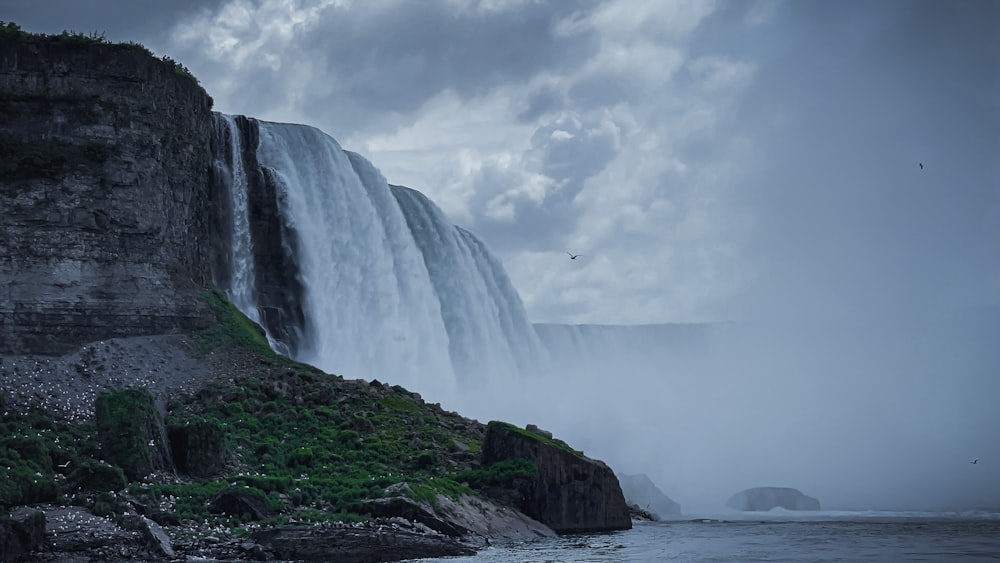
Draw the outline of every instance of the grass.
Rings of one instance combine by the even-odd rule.
[[[225,296],[221,291],[216,289],[202,294],[202,298],[208,302],[216,313],[218,323],[214,326],[194,334],[194,339],[200,355],[205,355],[212,351],[221,347],[232,347],[243,348],[262,357],[269,358],[274,358],[278,356],[271,348],[262,329],[237,309]]]
[[[577,456],[584,456],[582,451],[574,449],[561,440],[548,438],[544,436],[526,430],[509,423],[498,421],[491,421],[490,426],[496,425],[508,431],[514,432],[537,441],[557,448]]]

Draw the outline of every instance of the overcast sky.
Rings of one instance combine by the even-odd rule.
[[[1000,3],[992,1],[618,1],[542,2],[515,0],[456,1],[244,0],[141,2],[133,0],[6,0],[0,16],[32,31],[101,31],[114,40],[136,40],[189,66],[226,113],[315,125],[371,160],[391,182],[421,190],[501,256],[534,321],[608,323],[707,321],[800,313],[820,317],[854,312],[934,310],[1000,303]],[[571,262],[565,252],[583,254]]]

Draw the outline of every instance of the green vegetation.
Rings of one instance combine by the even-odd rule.
[[[154,470],[151,446],[156,436],[156,429],[163,425],[152,394],[144,388],[127,388],[103,393],[97,397],[95,405],[95,416],[98,436],[102,451],[108,460],[120,467],[129,478],[134,479],[142,478]]]
[[[23,415],[4,413],[0,418],[0,507],[52,501],[62,494],[88,487],[90,483],[87,479],[70,479],[64,482],[56,478],[79,466],[86,460],[99,457],[93,424],[72,425],[56,421],[48,414],[40,410],[35,410]]]
[[[221,291],[216,290],[209,292],[205,292],[202,297],[211,305],[217,316],[218,322],[215,326],[193,334],[200,354],[204,355],[220,347],[234,347],[243,348],[264,358],[277,358],[278,356],[270,347],[265,335],[261,329],[229,302]]]
[[[578,456],[583,456],[583,452],[572,448],[567,444],[561,440],[548,438],[544,436],[526,430],[505,422],[495,421],[491,421],[488,426],[498,425],[499,427],[519,434]]]
[[[218,325],[191,336],[194,349],[208,361],[236,367],[188,395],[176,395],[168,402],[164,423],[176,448],[173,457],[191,471],[167,482],[147,482],[152,453],[149,441],[159,415],[152,396],[145,389],[121,389],[98,396],[94,422],[80,425],[59,424],[42,412],[0,418],[0,464],[12,470],[0,473],[0,504],[10,505],[53,500],[84,505],[96,512],[119,518],[126,506],[121,496],[111,492],[125,490],[148,510],[149,516],[163,523],[202,522],[236,528],[249,519],[261,519],[262,525],[296,522],[356,521],[365,519],[364,501],[381,497],[388,486],[406,482],[404,494],[440,510],[439,494],[452,498],[476,494],[475,489],[535,477],[538,468],[524,460],[506,461],[481,470],[474,462],[484,435],[483,426],[424,402],[400,386],[341,378],[271,352],[259,328],[216,291],[204,295],[217,313]],[[266,508],[265,514],[219,509],[213,502],[225,492],[236,492]],[[204,461],[215,456],[217,464]]]
[[[474,489],[478,489],[489,486],[507,485],[518,479],[533,479],[538,477],[538,468],[532,461],[521,459],[513,459],[496,463],[485,469],[474,469],[458,473],[453,477],[457,481],[462,482]]]

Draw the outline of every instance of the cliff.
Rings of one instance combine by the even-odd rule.
[[[558,533],[573,533],[631,529],[631,518],[620,485],[613,471],[602,462],[588,458],[547,434],[518,429],[510,424],[495,421],[488,424],[482,451],[483,465],[487,468],[498,463],[513,460],[526,460],[538,467],[534,478],[517,480],[507,491],[494,489],[486,492],[501,500],[512,504],[519,510],[548,526]]]
[[[211,98],[171,61],[156,59],[139,46],[76,41],[67,38],[5,34],[0,37],[0,210],[0,280],[0,354],[58,354],[83,343],[111,337],[156,334],[206,327],[213,321],[206,305],[195,294],[209,286],[211,278],[208,241]]]

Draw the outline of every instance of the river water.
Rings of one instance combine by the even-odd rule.
[[[686,562],[849,562],[866,561],[891,562],[914,561],[934,562],[971,561],[1000,561],[1000,514],[990,513],[963,514],[899,513],[865,513],[817,514],[807,517],[765,513],[738,519],[701,519],[658,522],[637,522],[631,530],[613,533],[565,536],[491,547],[472,557],[449,558],[447,563],[608,562],[681,561]]]

